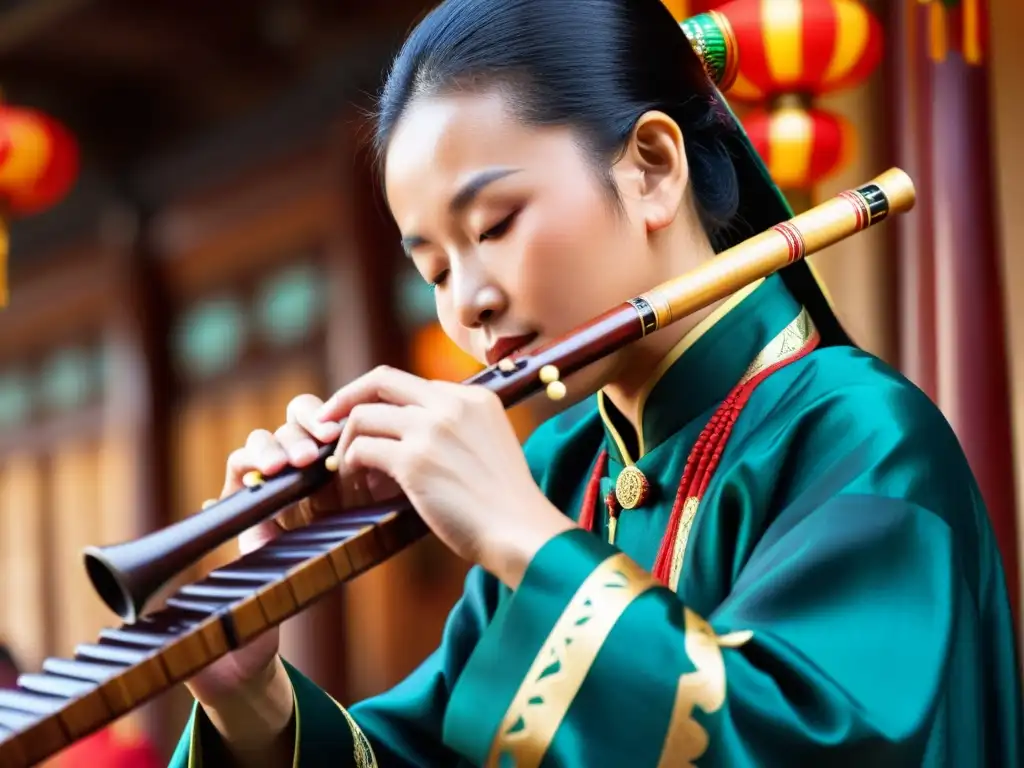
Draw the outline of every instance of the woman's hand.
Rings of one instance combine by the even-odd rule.
[[[278,661],[279,629],[275,626],[243,647],[219,659],[187,682],[190,691],[201,704],[230,744],[239,749],[262,749],[275,735],[275,726],[285,727],[291,714],[291,691],[284,668]],[[254,430],[243,445],[228,457],[221,499],[242,490],[244,476],[253,470],[270,477],[289,466],[302,467],[312,464],[317,458],[320,446],[338,438],[342,429],[335,423],[323,423],[316,416],[324,401],[312,395],[301,395],[292,400],[287,409],[286,423],[274,432]],[[278,536],[282,531],[301,526],[320,515],[396,496],[401,491],[385,475],[367,476],[366,472],[340,472],[334,481],[301,502],[282,511],[276,518],[257,525],[239,536],[239,549],[243,555],[260,548]]]
[[[242,490],[244,475],[254,470],[270,477],[289,466],[306,467],[317,459],[319,447],[338,438],[339,471],[335,482],[269,521],[245,532],[238,541],[243,555],[261,547],[285,530],[298,527],[323,514],[385,500],[403,493],[435,534],[458,555],[485,568],[514,589],[530,561],[545,542],[574,525],[546,499],[533,480],[517,438],[497,396],[482,388],[427,380],[386,367],[377,369],[338,391],[326,403],[312,395],[298,396],[288,406],[286,423],[275,432],[257,430],[229,457],[221,498]],[[276,626],[243,647],[223,657],[190,680],[187,686],[234,749],[257,752],[278,738],[291,716],[291,689],[278,658],[280,632]]]
[[[531,559],[545,542],[574,525],[545,498],[531,476],[521,447],[498,396],[480,387],[428,380],[387,367],[380,367],[340,389],[319,410],[318,419],[336,423],[346,419],[338,445],[342,475],[368,471],[372,489],[379,487],[383,475],[395,481],[429,527],[456,554],[482,566],[514,589]]]

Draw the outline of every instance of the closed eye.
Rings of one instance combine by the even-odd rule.
[[[440,273],[429,282],[430,287],[433,289],[443,286],[446,281],[449,274],[449,270],[445,269]]]
[[[500,222],[483,233],[478,240],[482,241],[498,239],[507,234],[519,212],[517,209]]]

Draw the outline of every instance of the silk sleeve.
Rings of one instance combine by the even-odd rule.
[[[314,768],[318,766],[346,767],[451,765],[456,758],[441,744],[441,725],[451,686],[494,609],[498,594],[497,582],[477,567],[468,574],[463,595],[450,614],[440,646],[409,677],[387,692],[346,709],[294,667],[285,663],[294,691],[296,744],[293,759],[293,768]],[[204,751],[209,752],[210,740],[218,738],[199,706],[194,706],[191,718],[180,739],[168,768],[203,768]]]
[[[478,765],[700,766],[750,766],[832,764],[918,765],[927,724],[940,690],[950,638],[955,573],[949,530],[934,514],[898,500],[845,495],[825,501],[809,513],[783,517],[737,581],[731,597],[708,616],[700,616],[613,547],[580,530],[561,535],[537,555],[515,597],[484,636],[452,698],[452,722],[479,722],[482,727],[446,736]]]

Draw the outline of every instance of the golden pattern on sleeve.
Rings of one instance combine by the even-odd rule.
[[[372,747],[359,726],[346,709],[332,697],[332,701],[337,705],[347,722],[351,732],[353,744],[353,760],[356,768],[377,768],[377,764]]]
[[[198,705],[194,705],[194,710],[191,719],[190,726],[191,730],[189,751],[187,761],[187,768],[203,768],[202,756],[198,731],[199,727],[198,716]]]
[[[536,768],[542,761],[572,702],[589,672],[600,649],[618,620],[637,597],[659,585],[652,575],[644,571],[624,554],[619,553],[606,559],[590,574],[577,591],[547,637],[515,695],[497,731],[485,764],[489,768],[511,764],[518,768]]]
[[[694,707],[698,707],[708,715],[717,712],[725,702],[726,690],[726,674],[722,648],[737,648],[748,642],[753,635],[749,630],[718,636],[708,622],[688,608],[684,608],[685,634],[685,650],[695,669],[679,677],[671,718],[657,768],[695,768],[695,761],[703,755],[709,744],[709,735],[693,716]]]

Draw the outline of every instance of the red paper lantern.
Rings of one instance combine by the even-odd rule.
[[[8,304],[7,267],[9,240],[4,220],[5,216],[24,216],[38,213],[57,203],[70,189],[78,173],[79,155],[77,144],[72,135],[60,123],[37,111],[0,105],[0,307]]]
[[[855,149],[856,133],[852,125],[844,118],[820,109],[795,106],[784,106],[769,110],[756,110],[745,117],[743,123],[753,145],[763,159],[773,180],[782,188],[788,190],[807,190],[841,170],[847,165]]]
[[[764,101],[781,94],[792,93],[814,96],[856,85],[864,81],[879,64],[882,54],[883,29],[877,19],[858,0],[735,0],[716,8],[728,21],[739,52],[738,76],[729,91],[730,98],[747,101]]]
[[[22,216],[38,213],[54,205],[67,194],[74,182],[79,169],[79,156],[77,144],[70,132],[56,121],[37,111],[0,105],[0,213]]]

